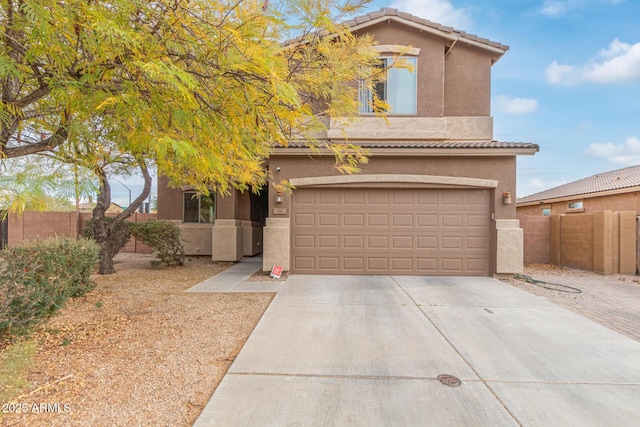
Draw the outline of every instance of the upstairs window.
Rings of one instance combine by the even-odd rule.
[[[382,57],[380,64],[380,70],[386,69],[386,77],[385,81],[377,83],[372,91],[361,85],[359,91],[359,105],[360,113],[365,114],[374,113],[373,102],[375,93],[379,99],[387,103],[390,108],[387,114],[394,115],[402,114],[411,115],[416,114],[417,110],[417,58],[413,57],[404,57],[400,59],[412,67],[412,70],[401,68],[387,68],[393,64],[394,58],[390,57]]]
[[[197,192],[185,192],[183,195],[183,222],[188,223],[213,223],[215,218],[215,205],[213,197],[196,193]]]
[[[551,214],[551,209],[549,208],[543,208],[542,211],[542,215],[545,216],[550,216]]]

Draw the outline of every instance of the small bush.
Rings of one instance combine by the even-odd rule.
[[[167,266],[184,265],[185,259],[184,249],[180,239],[180,230],[178,226],[171,222],[165,221],[151,220],[143,222],[130,224],[130,229],[133,236],[151,247],[158,259],[159,264],[163,264]]]
[[[34,326],[54,314],[69,298],[83,295],[95,287],[90,277],[99,258],[99,247],[95,242],[84,239],[60,238],[53,238],[44,240],[35,240],[19,247],[5,249],[0,252],[0,336],[25,334]]]
[[[111,237],[113,244],[111,247],[110,254],[111,258],[115,257],[120,250],[127,244],[131,236],[130,223],[123,221],[119,223],[114,227],[114,217],[105,217],[105,220],[108,226],[112,228]],[[83,237],[89,239],[96,240],[95,222],[92,218],[86,222],[82,232]]]

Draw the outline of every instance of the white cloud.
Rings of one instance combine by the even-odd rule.
[[[519,115],[532,113],[536,111],[538,107],[538,100],[531,98],[530,99],[524,98],[510,98],[506,96],[501,95],[496,97],[496,101],[495,104],[498,109],[503,112],[509,114]]]
[[[535,11],[538,13],[553,18],[559,18],[564,16],[575,10],[587,5],[590,3],[595,3],[597,4],[602,3],[611,7],[627,0],[600,0],[596,1],[576,0],[544,0],[540,8]]]
[[[603,143],[592,143],[585,151],[586,154],[592,157],[604,158],[608,159],[611,163],[625,166],[637,164],[640,164],[640,140],[636,137],[628,137],[623,144]]]
[[[471,25],[471,19],[468,8],[457,8],[452,5],[450,1],[446,0],[396,0],[389,6],[391,7],[440,24],[456,27],[458,29],[468,30]]]
[[[595,58],[585,65],[581,66],[562,65],[555,60],[546,68],[547,83],[552,84],[571,86],[583,82],[606,84],[627,83],[640,81],[640,42],[633,45],[614,39],[606,49],[602,49]]]
[[[633,45],[621,42],[617,39],[610,43],[609,48],[601,50],[599,54],[599,58],[602,62],[594,61],[586,67],[584,75],[586,80],[596,83],[615,83],[640,81],[640,42]]]
[[[556,18],[562,16],[566,14],[571,10],[577,8],[583,2],[580,0],[545,0],[540,10],[540,13],[547,16]]]
[[[577,83],[576,76],[576,71],[574,67],[569,65],[560,65],[557,61],[553,61],[547,68],[545,72],[547,78],[547,82],[551,84],[564,85],[570,86]]]

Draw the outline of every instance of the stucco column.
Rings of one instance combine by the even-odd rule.
[[[523,273],[523,231],[519,226],[519,220],[496,220],[497,240],[496,274],[515,273]]]
[[[212,229],[212,261],[235,262],[241,260],[243,256],[243,229],[239,220],[227,219],[217,219]]]
[[[613,213],[609,211],[594,212],[594,214],[593,257],[593,267],[595,272],[606,274],[611,274],[614,272],[613,265],[613,241],[612,237],[613,223]]]
[[[282,266],[284,271],[290,271],[290,218],[267,218],[264,230],[263,265],[263,271],[270,271],[274,265]]]

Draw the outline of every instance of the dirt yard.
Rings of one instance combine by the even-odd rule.
[[[229,267],[213,263],[208,259],[190,258],[185,268],[156,269],[150,266],[151,255],[128,254],[116,256],[116,274],[92,277],[99,285],[84,297],[72,302],[36,333],[34,338],[39,350],[29,376],[31,386],[0,414],[0,426],[191,426],[272,299],[274,294],[221,294],[183,293],[185,289]]]

